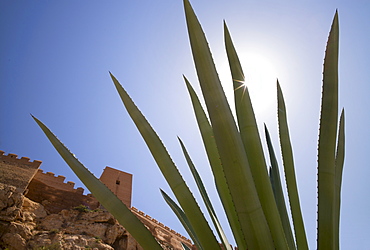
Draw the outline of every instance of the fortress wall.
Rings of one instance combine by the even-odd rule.
[[[19,192],[24,193],[27,187],[34,176],[37,170],[42,162],[35,160],[32,163],[29,158],[23,156],[20,160],[16,154],[12,154],[4,155],[4,151],[0,151],[0,183],[5,183],[17,187]]]
[[[80,205],[88,206],[91,209],[95,209],[100,206],[99,202],[90,194],[84,195],[84,188],[74,188],[75,183],[70,181],[65,182],[65,177],[60,175],[56,176],[51,172],[44,173],[39,167],[42,162],[34,160],[32,163],[29,158],[25,157],[18,159],[16,154],[12,154],[4,155],[4,151],[0,151],[0,183],[3,183],[15,186],[22,192],[28,189],[26,197],[43,205],[48,212],[53,214],[58,213],[64,209],[70,209]],[[99,179],[129,207],[131,207],[132,179],[132,174],[108,167],[106,167]],[[182,249],[181,242],[187,245],[191,249],[195,249],[190,240],[164,225],[138,209],[132,207],[131,210],[149,229],[155,237],[163,242],[171,243],[177,249]]]
[[[32,180],[29,185],[29,190],[27,197],[34,201],[38,202],[44,205],[49,212],[53,213],[57,213],[64,209],[70,209],[79,205],[85,205],[92,209],[98,208],[99,204],[97,200],[91,194],[83,195],[84,189],[80,187],[74,189],[75,183],[70,181],[65,182],[65,177],[60,175],[56,176],[51,172],[44,173],[43,170],[39,169]],[[100,179],[100,180],[118,196],[127,206],[131,206],[132,175],[106,166]]]
[[[175,248],[176,249],[182,249],[181,242],[185,244],[191,249],[193,249],[193,245],[189,239],[185,237],[173,230],[141,211],[134,207],[132,207],[131,210],[149,229],[156,238],[164,242],[170,242]]]
[[[57,188],[40,181],[34,178],[30,183],[28,188],[29,190],[26,196],[28,198],[43,205],[49,213],[58,213],[64,209],[71,209],[80,205],[84,205],[89,207],[91,209],[95,209],[99,207],[99,202],[91,195],[83,195],[83,188],[79,188],[68,191]]]
[[[75,183],[70,181],[66,182],[67,183],[64,182],[66,177],[60,175],[56,176],[55,175],[54,173],[50,172],[43,173],[43,170],[39,169],[34,177],[34,179],[44,183],[51,187],[64,191],[75,192],[82,194],[83,194],[84,190],[83,188],[79,188],[75,189],[74,187]]]
[[[49,213],[57,213],[64,209],[70,209],[80,205],[84,205],[89,207],[91,209],[95,209],[99,207],[99,202],[90,194],[84,196],[84,189],[80,187],[74,189],[75,183],[70,181],[65,182],[65,177],[60,175],[56,176],[53,172],[48,172],[44,173],[40,168],[30,183],[28,188],[29,190],[26,196],[30,199],[39,203],[43,204],[46,209]]]

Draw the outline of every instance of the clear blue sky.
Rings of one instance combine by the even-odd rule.
[[[182,76],[186,75],[200,93],[191,55],[181,0],[135,1],[25,1],[0,1],[0,31],[1,35],[0,58],[0,150],[43,161],[41,169],[65,176],[81,186],[79,181],[53,148],[29,114],[33,114],[46,124],[95,175],[99,176],[106,165],[134,174],[133,205],[182,234],[186,234],[160,195],[159,188],[170,191],[135,126],[128,116],[110,79],[108,71],[112,72],[124,86],[160,136],[192,190],[196,190],[176,139],[179,135],[186,145],[205,182],[218,209],[220,208],[213,186],[213,182]],[[205,0],[191,1],[207,35],[221,79],[228,94],[232,91],[223,41],[223,18],[227,22],[250,84],[251,92],[255,91],[254,101],[259,125],[267,123],[278,150],[275,95],[275,77],[279,78],[285,96],[304,218],[311,248],[316,248],[316,176],[317,146],[323,57],[329,29],[335,10],[339,10],[340,26],[340,107],[346,107],[346,120],[347,152],[343,180],[341,238],[342,249],[368,249],[370,217],[369,183],[370,167],[367,158],[369,151],[370,64],[369,1],[236,1]],[[259,81],[262,91],[255,86]]]

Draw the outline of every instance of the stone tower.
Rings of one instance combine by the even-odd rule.
[[[120,199],[126,206],[131,207],[132,182],[132,174],[127,173],[107,166],[104,170],[100,178],[101,181]]]

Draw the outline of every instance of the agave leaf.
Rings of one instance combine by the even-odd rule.
[[[335,158],[337,131],[338,115],[338,61],[339,39],[339,33],[338,14],[336,11],[329,35],[325,54],[323,74],[323,85],[320,124],[318,148],[318,249],[334,249],[335,245],[334,219],[335,215],[334,207],[335,201]]]
[[[181,243],[183,250],[191,250],[188,246],[181,242]]]
[[[74,156],[44,124],[36,118],[32,116],[43,131],[51,143],[77,176],[91,192],[98,201],[102,204],[137,241],[144,249],[162,249],[151,233],[131,211],[127,206],[122,203],[112,192],[85,167]]]
[[[345,122],[344,109],[343,109],[340,117],[339,130],[337,147],[335,165],[335,208],[334,212],[335,216],[334,220],[335,224],[334,226],[335,228],[335,249],[339,249],[339,236],[340,216],[341,196],[342,176],[344,163],[345,151]]]
[[[289,133],[287,118],[286,108],[284,99],[282,91],[279,83],[277,80],[278,111],[279,136],[282,154],[285,175],[288,193],[289,200],[292,216],[296,240],[297,246],[300,249],[308,249],[308,244],[305,231],[304,223],[301,210],[295,172],[292,148]]]
[[[181,139],[179,137],[178,139],[179,141],[183,152],[189,167],[196,183],[204,202],[212,221],[220,239],[224,247],[224,249],[232,250],[232,249],[222,228],[216,215],[215,211],[209,198],[200,176],[193,163]]]
[[[265,124],[265,133],[268,150],[270,158],[271,167],[270,168],[270,178],[272,185],[276,202],[282,222],[283,227],[289,248],[290,249],[296,249],[295,243],[288,214],[284,197],[280,176],[279,169],[276,157],[271,140],[269,132]]]
[[[172,160],[163,144],[158,136],[124,89],[115,77],[111,73],[111,77],[114,83],[124,105],[130,116],[134,122],[147,145],[152,154],[152,155],[166,180],[188,218],[193,228],[199,239],[201,246],[205,249],[219,249],[219,245],[214,235],[198,205],[189,189]]]
[[[266,164],[261,141],[253,109],[248,90],[246,85],[243,71],[236,51],[234,46],[228,29],[224,21],[224,28],[225,44],[233,81],[236,112],[241,137],[255,183],[259,198],[271,232],[274,243],[277,248],[286,248],[287,244],[282,224],[269,180]]]
[[[242,230],[247,240],[247,245],[249,249],[273,249],[274,245],[268,225],[260,203],[243,144],[238,131],[215,68],[211,54],[204,33],[190,4],[187,0],[184,0],[184,4],[190,42],[198,77],[207,108],[210,118],[216,143],[231,195],[233,198],[235,208],[238,214]]]
[[[166,202],[170,207],[173,211],[187,232],[190,237],[193,241],[197,248],[197,249],[202,250],[202,248],[199,242],[199,240],[197,236],[194,231],[194,230],[189,221],[187,217],[181,208],[177,205],[175,201],[173,201],[161,188],[160,190],[162,195]]]
[[[184,77],[192,103],[194,111],[205,148],[215,181],[215,184],[221,201],[236,242],[239,249],[246,249],[247,247],[244,235],[242,231],[232,198],[227,183],[214,137],[212,128],[200,103],[199,99],[191,85],[188,80]]]

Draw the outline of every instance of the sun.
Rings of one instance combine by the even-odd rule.
[[[276,89],[277,73],[275,68],[269,59],[259,54],[248,53],[241,56],[241,62],[245,76],[245,80],[244,84],[248,89],[252,103],[254,111],[256,115],[261,114],[272,111],[276,102]]]
[[[239,57],[245,78],[243,84],[238,88],[246,87],[250,96],[254,112],[256,116],[263,119],[267,116],[271,116],[271,114],[276,114],[277,99],[276,88],[277,77],[278,77],[276,68],[274,67],[273,60],[261,53],[240,52]],[[223,85],[227,99],[230,103],[234,103],[234,91],[231,79],[230,69],[228,63],[224,63],[220,69],[220,79]],[[235,105],[231,105],[231,110],[235,116]]]

